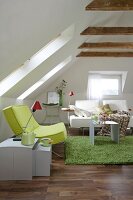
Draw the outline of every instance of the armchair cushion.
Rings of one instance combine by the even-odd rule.
[[[41,125],[34,130],[34,134],[35,133],[37,138],[42,138],[47,137],[51,139],[52,141],[53,139],[53,144],[59,143],[64,141],[66,139],[67,135],[66,129],[64,125],[65,124],[61,122],[59,123],[47,126],[41,126]]]
[[[26,125],[29,119],[32,114],[30,110],[27,106],[21,105],[13,105],[15,106],[11,106],[4,108],[6,109],[3,109],[4,114],[8,123],[12,130],[15,134],[15,135],[19,135],[23,133],[24,127],[26,127]],[[35,120],[33,116],[32,116],[29,122],[28,126],[26,130],[27,132],[31,132],[32,131],[40,125],[35,121]]]
[[[13,105],[15,106],[10,106],[4,109],[3,110],[5,117],[8,123],[15,135],[18,135],[23,133],[24,127],[26,127],[28,121],[30,117],[32,117],[31,118],[26,129],[27,132],[33,132],[35,133],[37,138],[49,137],[49,138],[53,140],[53,144],[60,143],[58,142],[62,142],[66,139],[67,135],[66,130],[64,123],[61,122],[53,125],[47,126],[42,126],[37,123],[28,106],[24,105]]]

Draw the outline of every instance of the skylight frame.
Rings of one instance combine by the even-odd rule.
[[[46,45],[29,59],[18,69],[13,72],[8,76],[0,82],[1,87],[0,88],[0,96],[2,96],[7,92],[19,82],[30,73],[34,70],[41,64],[61,48],[71,40],[73,36],[74,30],[74,25],[72,25],[69,27],[64,31],[55,39],[50,42]]]
[[[47,81],[54,75],[63,68],[72,60],[72,56],[67,57],[64,61],[63,61],[60,63],[55,67],[51,70],[43,77],[33,85],[29,88],[23,93],[18,97],[16,98],[19,100],[23,100],[27,97],[42,85]]]

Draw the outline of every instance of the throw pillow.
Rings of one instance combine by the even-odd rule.
[[[110,114],[114,113],[113,112],[110,107],[109,104],[105,104],[103,107],[105,113]]]
[[[83,117],[83,115],[80,109],[76,107],[74,109],[75,116],[76,115],[79,117]]]
[[[71,105],[71,109],[73,109],[76,116],[83,117],[90,117],[91,116],[91,112],[81,109],[73,105]]]
[[[105,112],[103,106],[100,106],[100,105],[96,108],[97,114],[104,113]]]
[[[89,117],[93,114],[91,112],[84,110],[80,109],[83,116],[84,117]]]
[[[73,109],[76,116],[83,117],[82,113],[81,113],[80,109],[73,105],[68,106],[71,108],[69,109]]]

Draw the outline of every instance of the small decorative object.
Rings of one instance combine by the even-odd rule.
[[[49,147],[51,145],[53,141],[49,138],[44,138],[40,140],[40,145],[45,147]]]
[[[25,127],[24,128],[22,135],[22,138],[21,143],[24,145],[28,145],[26,146],[34,144],[35,136],[34,132],[30,132],[26,131],[26,130],[33,115],[32,113]],[[42,108],[39,101],[37,101],[32,105],[31,110],[32,108],[32,112],[35,112],[37,110],[42,110]]]
[[[54,91],[55,92],[48,92],[48,104],[59,104],[59,94],[58,93]]]
[[[96,115],[92,115],[91,118],[91,119],[97,123],[99,123],[99,116],[95,114]]]
[[[29,132],[31,133],[24,132],[22,135],[21,143],[24,145],[29,146],[29,145],[33,145],[35,140],[35,136],[34,132]]]
[[[72,91],[70,91],[69,94],[69,108],[70,106],[71,97],[74,96],[74,92]]]
[[[62,80],[60,84],[58,84],[60,85],[55,88],[56,91],[59,95],[59,106],[62,106],[63,104],[63,98],[64,92],[63,91],[66,86],[67,82],[64,80]]]

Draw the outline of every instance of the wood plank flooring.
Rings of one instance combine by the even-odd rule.
[[[0,181],[0,200],[77,200],[122,200],[133,200],[133,165],[65,165],[63,159],[58,158],[54,156],[53,157],[51,169],[51,177],[36,177],[31,181]],[[62,149],[62,145],[60,148]]]

